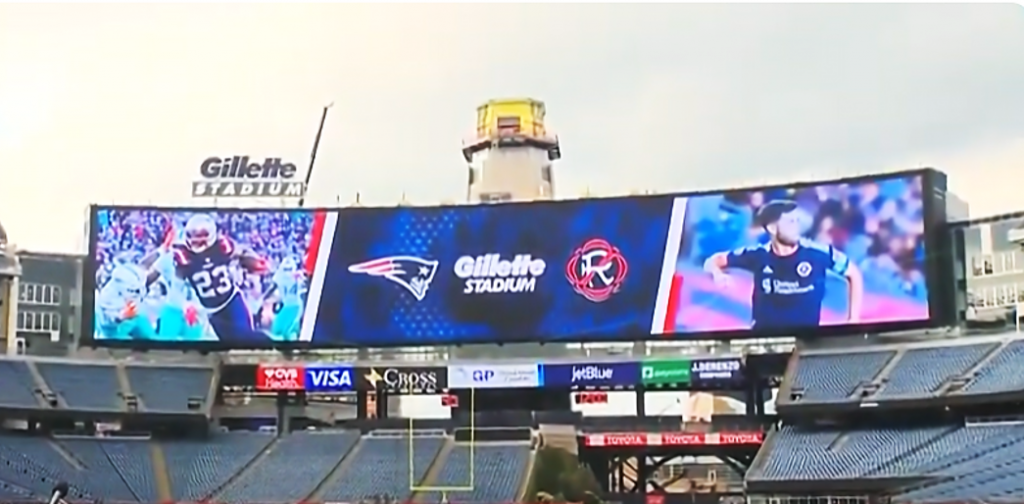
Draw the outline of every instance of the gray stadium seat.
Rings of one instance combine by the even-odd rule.
[[[185,440],[162,442],[173,498],[179,501],[197,501],[205,499],[222,486],[239,471],[273,440],[273,435],[243,432],[217,435],[205,440]]]
[[[995,342],[975,345],[913,349],[907,350],[889,373],[887,382],[878,394],[879,398],[918,396],[927,395],[936,390],[946,379],[963,374],[980,359],[997,346]]]
[[[51,390],[63,397],[69,408],[96,410],[121,410],[123,402],[119,395],[120,387],[115,366],[107,365],[40,362],[35,366]]]
[[[245,472],[217,497],[218,502],[235,503],[260,502],[297,502],[307,497],[310,493],[326,476],[359,439],[359,432],[298,432],[281,438],[268,454]]]
[[[801,402],[828,401],[847,401],[857,386],[863,382],[870,382],[896,353],[894,350],[884,351],[799,356],[793,387],[805,390]]]
[[[0,383],[4,384],[0,389],[0,404],[9,406],[28,407],[34,408],[39,406],[34,391],[36,387],[33,377],[25,362],[14,360],[0,360]]]
[[[530,444],[475,444],[471,471],[470,461],[470,445],[459,443],[450,453],[436,480],[431,486],[446,487],[472,486],[472,490],[453,492],[449,496],[452,501],[472,503],[491,503],[514,502],[523,480],[525,471],[530,455]],[[441,497],[440,493],[432,492],[426,496],[426,502],[439,502]]]
[[[410,494],[410,474],[414,483],[419,485],[446,439],[442,437],[413,437],[412,466],[410,466],[410,445],[408,436],[375,437],[370,435],[364,439],[361,447],[351,465],[338,481],[324,490],[323,501],[345,501],[352,502],[367,497],[381,495],[388,495],[402,500]]]
[[[192,397],[204,398],[208,396],[214,371],[210,368],[158,366],[125,366],[132,392],[142,400],[147,412],[171,412],[184,413],[189,412],[188,401]]]

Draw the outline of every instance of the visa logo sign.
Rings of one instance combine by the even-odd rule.
[[[307,367],[305,370],[306,374],[305,381],[307,391],[348,391],[353,390],[353,378],[354,370],[350,367]]]

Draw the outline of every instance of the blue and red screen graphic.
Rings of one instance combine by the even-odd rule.
[[[668,198],[627,198],[610,200],[482,206],[345,210],[340,214],[333,252],[326,274],[328,283],[345,286],[324,294],[314,340],[328,327],[341,332],[347,341],[358,344],[425,344],[432,341],[469,342],[594,339],[616,339],[627,333],[640,337],[650,333],[650,312],[656,292],[652,287],[658,280],[672,200]]]
[[[540,341],[608,341],[723,334],[783,334],[823,326],[924,322],[929,320],[922,176],[898,175],[873,180],[683,196],[670,195],[498,205],[297,210],[210,210],[108,207],[94,209],[92,226],[93,314],[94,339],[99,342],[219,343],[242,348],[294,344],[321,346],[385,346]]]

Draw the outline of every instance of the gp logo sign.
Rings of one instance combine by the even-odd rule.
[[[305,369],[296,366],[266,365],[261,364],[257,367],[256,386],[257,390],[268,391],[300,391],[305,389]]]

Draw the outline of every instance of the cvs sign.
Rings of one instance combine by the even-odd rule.
[[[317,366],[305,368],[305,386],[307,391],[349,391],[354,390],[353,380],[354,372],[354,368],[347,366]]]
[[[256,389],[263,391],[298,391],[305,390],[306,380],[305,382],[306,375],[303,368],[298,366],[275,365],[267,364],[261,364],[257,366],[256,385]]]

